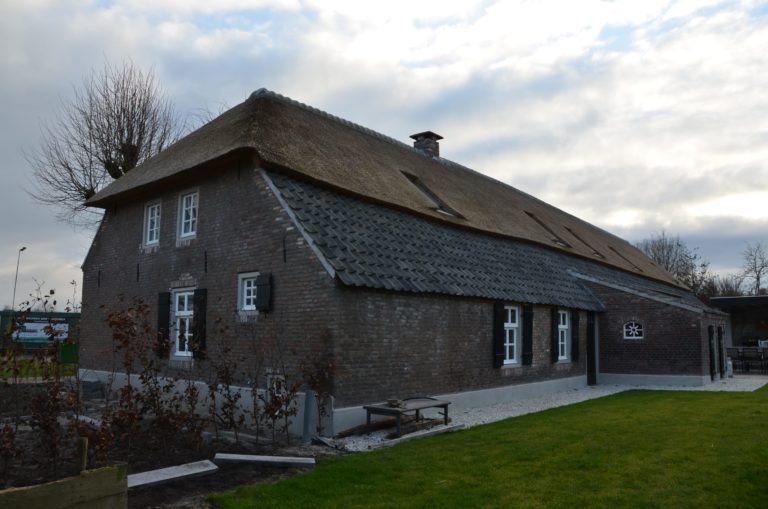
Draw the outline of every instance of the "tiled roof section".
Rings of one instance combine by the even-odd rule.
[[[430,157],[410,146],[366,128],[261,88],[247,99],[187,136],[100,191],[86,203],[91,206],[107,207],[125,200],[146,199],[161,182],[182,182],[186,172],[193,170],[198,175],[221,170],[221,165],[209,163],[237,158],[253,161],[266,168],[276,169],[328,188],[431,218],[436,221],[536,243],[561,252],[607,263],[629,272],[672,284],[678,284],[671,275],[655,264],[629,243],[515,188],[440,157]]]
[[[452,227],[396,210],[348,197],[271,172],[269,177],[302,226],[334,269],[338,278],[346,285],[402,291],[436,293],[552,305],[592,310],[603,310],[602,304],[581,282],[575,273],[587,274],[593,278],[687,302],[691,301],[688,292],[534,245],[522,242]]]

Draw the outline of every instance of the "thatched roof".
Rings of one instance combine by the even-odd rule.
[[[260,164],[354,196],[406,210],[441,222],[534,243],[678,286],[672,276],[627,242],[515,188],[445,159],[433,157],[388,137],[261,88],[243,102],[187,136],[99,192],[86,203],[91,206],[107,207],[150,186],[172,178],[182,178],[187,171],[204,169],[207,163],[241,151],[249,151]]]

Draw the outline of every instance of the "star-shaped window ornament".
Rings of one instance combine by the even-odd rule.
[[[643,339],[643,329],[642,324],[632,321],[634,322],[627,322],[624,326],[624,339]]]

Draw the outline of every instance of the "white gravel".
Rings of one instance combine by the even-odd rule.
[[[741,376],[721,380],[704,386],[691,387],[687,386],[663,386],[599,385],[559,392],[533,398],[524,398],[506,403],[474,408],[450,407],[451,426],[462,425],[467,428],[508,418],[602,397],[633,389],[653,390],[751,392],[768,383],[768,376]],[[372,449],[387,441],[384,437],[392,432],[391,428],[357,436],[336,440],[339,447],[349,451],[364,451]],[[425,417],[437,417],[436,409],[434,415],[424,411]],[[446,427],[441,425],[431,429],[436,430]]]

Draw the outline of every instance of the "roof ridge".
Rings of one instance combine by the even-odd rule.
[[[604,229],[583,220],[572,214],[512,185],[449,159],[438,156],[432,156],[425,152],[392,137],[325,111],[263,87],[261,87],[250,94],[248,101],[264,97],[279,101],[286,104],[300,108],[351,128],[375,138],[409,150],[427,159],[438,163],[449,168],[454,168],[470,172],[475,175],[513,189],[530,199],[548,208],[553,208],[579,221],[586,223],[591,227],[609,235],[618,241],[631,245],[628,241]]]
[[[376,138],[411,150],[420,154],[424,155],[422,152],[403,142],[357,123],[348,120],[294,99],[283,95],[265,88],[259,88],[249,96],[249,100],[256,99],[263,97],[270,98],[284,103],[290,105],[298,107],[361,132]],[[425,156],[431,159],[431,157]]]

